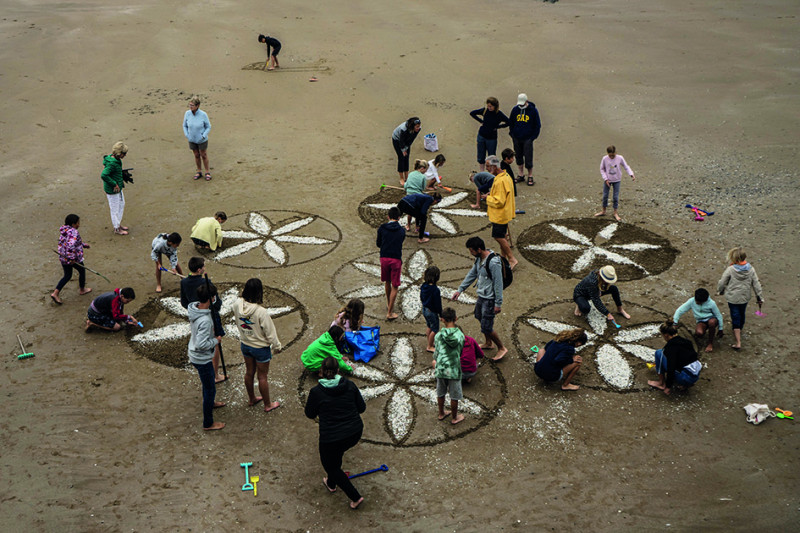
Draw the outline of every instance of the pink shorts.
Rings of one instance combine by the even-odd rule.
[[[390,280],[392,287],[399,287],[401,283],[401,274],[402,262],[400,259],[390,258],[384,258],[380,258],[381,270],[381,281],[385,282]]]

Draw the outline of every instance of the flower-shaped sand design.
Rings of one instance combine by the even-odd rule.
[[[244,216],[244,223],[248,230],[223,230],[223,242],[225,246],[213,256],[213,260],[236,266],[248,266],[252,268],[265,268],[287,266],[291,264],[297,264],[321,257],[334,249],[341,240],[341,232],[332,223],[321,217],[305,213],[280,211],[268,211],[269,217],[261,212],[250,212]],[[264,253],[255,258],[248,259],[257,261],[257,265],[247,265],[245,260],[256,248]],[[295,235],[296,231],[311,232],[321,232],[323,235]],[[299,257],[294,261],[290,252],[293,248]],[[229,220],[226,225],[237,222],[232,216],[233,221]],[[259,259],[266,256],[266,262],[262,263]],[[240,260],[231,263],[232,258]]]
[[[486,211],[469,208],[469,193],[465,191],[455,191],[451,194],[444,195],[440,203],[432,207],[429,211],[427,231],[433,236],[448,237],[467,234],[487,227],[489,223]],[[362,220],[375,227],[386,221],[386,213],[388,209],[396,205],[403,196],[403,192],[395,189],[389,189],[366,199],[358,209]]]
[[[621,280],[637,279],[664,271],[671,266],[677,253],[664,238],[630,224],[599,219],[582,219],[578,218],[542,223],[528,229],[519,237],[518,242],[523,256],[530,261],[563,277],[571,278],[582,277],[592,270],[607,264],[614,265]]]
[[[368,407],[364,416],[376,415],[375,406],[383,405],[379,413],[383,419],[383,430],[381,434],[375,431],[374,424],[364,424],[373,430],[365,434],[365,440],[372,443],[399,446],[415,446],[435,444],[465,435],[487,424],[495,415],[505,397],[505,384],[501,374],[492,364],[482,364],[475,383],[464,387],[464,397],[459,403],[459,409],[468,418],[459,425],[453,426],[447,421],[437,422],[437,401],[434,371],[430,363],[432,355],[424,351],[425,340],[423,335],[405,335],[387,335],[381,338],[382,352],[369,363],[356,363],[351,379],[357,384]],[[315,381],[310,379],[308,385],[314,385]],[[449,396],[445,400],[449,407]],[[442,429],[448,430],[443,436]]]
[[[404,319],[413,321],[421,315],[420,287],[424,282],[423,275],[428,266],[436,264],[441,270],[441,277],[438,286],[441,292],[444,307],[456,303],[475,305],[476,298],[463,292],[455,302],[450,301],[459,284],[471,266],[468,258],[455,253],[424,249],[406,253],[395,309]],[[372,316],[380,316],[376,310],[385,310],[385,294],[384,283],[379,280],[381,274],[379,256],[377,252],[352,261],[341,267],[333,276],[333,290],[337,297],[344,303],[353,298],[365,299],[368,314]],[[459,316],[468,311],[467,306],[460,306]],[[455,262],[459,267],[448,266]]]
[[[653,363],[655,349],[663,347],[664,342],[658,329],[668,316],[653,309],[637,305],[625,304],[633,318],[629,322],[623,319],[618,322],[623,328],[618,329],[592,306],[591,311],[586,319],[573,316],[574,303],[570,302],[556,302],[536,308],[518,319],[514,327],[515,342],[519,350],[531,364],[535,363],[535,354],[530,349],[534,344],[541,348],[557,334],[564,330],[582,327],[587,331],[588,343],[577,350],[584,359],[584,364],[576,379],[578,383],[595,388],[620,391],[635,390],[634,384],[641,386],[646,382],[645,377],[639,377],[634,381],[634,375],[638,372],[647,373],[645,363]],[[598,381],[588,374],[595,370],[603,382]]]

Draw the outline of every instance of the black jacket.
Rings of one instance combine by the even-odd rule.
[[[312,419],[319,416],[319,441],[323,443],[340,441],[360,432],[364,429],[360,414],[366,410],[366,405],[357,386],[346,378],[342,377],[339,383],[336,387],[329,388],[318,385],[311,389],[305,408],[305,415]]]
[[[676,336],[668,341],[663,349],[663,353],[667,360],[666,383],[667,388],[671,388],[674,380],[675,372],[681,370],[686,366],[698,360],[698,356],[696,351],[692,342],[682,337]]]
[[[405,228],[396,221],[390,221],[383,224],[378,228],[376,244],[380,249],[380,258],[392,258],[402,260],[402,246],[406,235]]]

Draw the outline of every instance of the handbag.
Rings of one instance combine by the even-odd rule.
[[[439,150],[437,137],[435,133],[429,133],[424,136],[424,149],[428,151],[435,152]]]
[[[368,362],[377,355],[380,348],[379,343],[379,338],[380,326],[375,326],[371,327],[361,327],[359,330],[345,333],[345,337],[348,344],[352,349],[355,361]]]

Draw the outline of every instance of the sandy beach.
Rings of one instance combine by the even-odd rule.
[[[2,225],[3,419],[0,423],[0,531],[314,531],[352,529],[383,531],[791,531],[800,523],[797,422],[773,417],[757,427],[745,422],[744,405],[755,402],[800,412],[794,340],[800,331],[797,316],[798,140],[800,133],[798,2],[680,2],[570,1],[310,2],[47,2],[2,0],[0,20],[0,196],[6,223]],[[467,213],[478,125],[468,114],[494,95],[507,115],[523,91],[541,114],[542,132],[535,144],[534,187],[518,184],[517,208],[524,210],[511,224],[519,264],[495,328],[511,350],[501,362],[482,361],[476,380],[465,387],[464,424],[438,423],[417,293],[425,265],[440,266],[442,291],[455,289],[472,264],[464,241],[476,234],[497,250],[485,217]],[[149,246],[156,233],[179,231],[181,265],[197,253],[188,237],[196,220],[221,210],[230,216],[223,229],[237,232],[218,253],[206,253],[208,272],[230,303],[251,276],[262,280],[284,350],[273,358],[269,384],[281,408],[269,413],[247,406],[239,344],[228,335],[223,344],[229,380],[216,388],[224,431],[203,432],[200,379],[186,360],[185,320],[176,306],[178,279],[164,274],[164,292],[157,295]],[[389,469],[356,480],[366,502],[352,513],[343,494],[327,494],[317,450],[318,425],[303,415],[304,400],[316,379],[301,372],[300,353],[328,327],[335,312],[356,293],[367,302],[366,323],[381,325],[381,353],[352,378],[368,397],[363,441],[345,455],[345,469],[355,473],[387,465]],[[664,343],[652,330],[700,287],[708,288],[729,323],[725,297],[714,294],[730,247],[744,246],[764,288],[763,318],[751,299],[740,352],[732,350],[730,326],[703,363],[700,381],[689,392],[668,396],[646,385],[656,375],[642,359]],[[390,133],[411,115],[423,122],[410,157],[431,159],[421,136],[435,132],[447,161],[441,172],[450,192],[430,223],[431,243],[405,239],[399,320],[385,321],[374,235],[385,205],[399,200],[398,181]],[[542,383],[533,373],[531,346],[543,346],[561,325],[585,327],[593,336],[573,394]],[[619,329],[573,316],[572,292],[584,269],[616,261],[622,295],[631,316]],[[90,295],[79,296],[77,276],[62,290],[60,307],[49,296],[62,273],[55,253],[59,227],[68,213],[80,214],[87,264],[111,280],[87,274]],[[138,296],[126,307],[145,327],[120,334],[84,333],[85,311],[95,295],[128,285]],[[102,158],[122,139],[135,182],[125,188],[127,237],[114,235],[100,177]],[[212,124],[208,152],[213,180],[192,180],[194,161],[180,125],[190,96],[199,95]],[[600,160],[612,143],[637,173],[622,183],[619,225],[610,216],[593,218],[601,202]],[[256,41],[261,32],[282,41],[279,70],[265,72],[266,48]],[[467,300],[453,304],[466,334],[480,336]],[[245,461],[260,479],[257,496],[241,490]],[[715,211],[700,223],[686,203]],[[35,357],[19,360],[18,334]],[[686,313],[680,334],[689,337],[694,321]],[[512,143],[501,129],[497,153]],[[553,242],[573,246],[568,253],[545,246]]]

